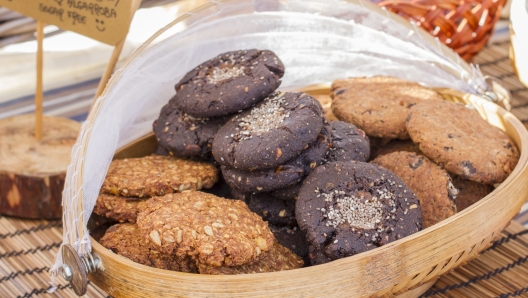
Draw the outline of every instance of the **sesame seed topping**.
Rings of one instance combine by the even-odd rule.
[[[375,229],[384,218],[383,207],[388,205],[393,208],[394,212],[396,211],[394,198],[394,194],[384,189],[377,191],[379,195],[375,196],[367,192],[361,192],[356,195],[348,195],[343,191],[336,190],[329,193],[322,193],[326,202],[336,202],[326,208],[320,209],[327,221],[326,226],[336,227],[346,222],[353,228],[368,229]]]
[[[231,66],[227,63],[223,65],[228,65],[224,67],[215,67],[209,75],[207,75],[207,79],[208,83],[213,84],[215,84],[229,79],[234,78],[245,75],[244,71],[245,67],[243,66],[237,67],[239,66]]]
[[[251,139],[253,135],[261,135],[279,127],[285,118],[289,117],[289,112],[286,111],[283,106],[285,102],[285,98],[276,92],[266,98],[261,106],[253,108],[248,115],[238,120],[239,121],[238,125],[241,130],[238,134],[238,139],[245,140]]]

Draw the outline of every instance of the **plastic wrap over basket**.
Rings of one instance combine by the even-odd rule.
[[[488,87],[478,69],[467,64],[453,52],[424,31],[415,27],[401,18],[364,1],[317,1],[231,0],[210,3],[175,21],[168,30],[153,37],[132,55],[127,62],[113,77],[104,93],[97,101],[83,128],[72,153],[72,162],[68,170],[63,194],[64,216],[64,235],[63,244],[71,244],[81,255],[92,250],[86,225],[92,211],[108,168],[116,149],[150,132],[161,108],[175,93],[174,86],[188,71],[202,62],[226,51],[255,48],[272,50],[281,58],[287,70],[279,90],[290,90],[314,84],[327,83],[339,78],[384,75],[415,81],[431,87],[444,87],[475,94],[483,93]],[[52,271],[57,273],[62,261],[59,255]]]

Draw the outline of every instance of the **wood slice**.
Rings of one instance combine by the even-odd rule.
[[[79,123],[69,119],[50,117],[43,117],[43,138],[38,142],[35,138],[35,114],[28,114],[0,120],[0,214],[35,219],[52,219],[61,218],[62,214],[61,200],[66,170],[70,161],[71,151],[81,127]]]

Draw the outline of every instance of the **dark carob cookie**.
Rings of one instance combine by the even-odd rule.
[[[297,200],[300,189],[302,185],[302,182],[289,187],[275,190],[269,193],[273,196],[284,200]]]
[[[269,225],[270,229],[273,233],[278,243],[284,246],[292,251],[297,255],[308,261],[308,262],[305,262],[305,265],[309,265],[308,255],[308,248],[309,244],[306,240],[306,237],[303,231],[297,226],[292,227],[286,226],[280,226]]]
[[[419,154],[424,154],[419,150],[419,145],[415,143],[411,140],[400,140],[394,139],[396,140],[392,140],[384,146],[383,146],[376,151],[374,155],[375,156],[371,156],[371,160],[379,156],[392,153],[395,152],[413,152]]]
[[[262,217],[264,221],[266,221],[271,224],[279,226],[296,226],[295,209],[295,201],[291,200],[284,200],[273,197],[267,193],[250,194],[248,205],[249,209]]]
[[[311,145],[317,138],[323,126],[323,116],[321,106],[317,100],[305,93],[274,93],[250,110],[244,112],[232,118],[218,131],[213,142],[213,156],[219,164],[246,171],[272,168],[281,165],[297,156]]]
[[[115,160],[111,163],[101,189],[101,193],[112,194],[117,196],[132,197],[149,197],[187,190],[198,190],[212,187],[217,180],[218,171],[212,164],[164,156],[155,156],[154,155],[139,158],[119,159]]]
[[[135,224],[118,224],[109,228],[99,242],[103,246],[108,249],[135,262],[145,265],[157,268],[184,272],[193,273],[198,273],[196,262],[189,257],[179,257],[163,253],[151,245],[141,234],[138,228]]]
[[[262,253],[270,250],[276,240],[266,224],[260,216],[250,211],[245,202],[220,198],[210,194],[196,191],[186,191],[181,193],[169,194],[162,197],[154,197],[148,201],[143,211],[138,214],[137,223],[144,237],[163,252],[180,257],[189,256],[200,263],[218,267],[247,265],[258,261]]]
[[[485,184],[502,183],[512,171],[519,160],[519,152],[515,145],[505,133],[482,119],[476,111],[456,103],[444,101],[439,101],[419,104],[411,108],[407,123],[407,128],[412,139],[415,143],[419,143],[420,150],[427,156],[451,173],[473,181]]]
[[[200,65],[186,74],[175,86],[177,94],[175,100],[179,107],[188,114],[198,118],[224,116],[250,107],[263,99],[279,87],[284,71],[284,65],[273,52],[267,50],[263,51],[252,49],[248,50],[224,53]]]
[[[340,121],[331,121],[332,135],[332,145],[328,153],[327,158],[328,161],[344,161],[351,160],[362,161],[364,162],[368,160],[370,153],[370,147],[369,140],[364,131],[356,127],[352,124]]]
[[[217,267],[204,264],[200,264],[198,266],[200,274],[230,275],[235,274],[251,274],[258,273],[273,272],[301,268],[304,262],[302,259],[287,248],[277,243],[275,243],[271,249],[267,252],[262,253],[262,256],[259,261],[251,265],[233,266],[225,266]]]
[[[423,228],[429,227],[455,214],[457,210],[456,198],[458,191],[451,182],[451,178],[447,172],[424,156],[411,152],[395,152],[375,158],[372,162],[389,170],[402,179],[405,183],[416,195],[420,202],[421,210],[422,214]]]
[[[494,187],[492,185],[482,184],[472,181],[467,180],[457,176],[458,177],[453,177],[452,182],[455,187],[459,191],[456,199],[457,203],[457,208],[458,212],[463,210],[475,203],[486,196],[493,191]]]
[[[173,98],[168,104],[163,107],[158,118],[153,124],[153,129],[159,144],[172,156],[181,157],[200,157],[205,158],[210,157],[212,142],[217,131],[230,117],[202,118],[196,118],[187,114],[176,107]]]
[[[296,216],[299,226],[306,234],[307,239],[311,246],[310,257],[312,264],[318,264],[360,253],[402,238],[420,230],[422,226],[420,203],[414,194],[399,177],[384,168],[371,164],[353,161],[327,163],[319,167],[304,180],[296,205]]]
[[[229,167],[221,166],[223,176],[228,184],[232,187],[243,192],[266,192],[291,186],[299,182],[314,169],[319,165],[321,165],[328,151],[332,141],[330,129],[330,124],[326,123],[320,133],[316,141],[309,147],[302,151],[300,155],[282,165],[277,166],[276,168],[250,171],[250,172],[239,170]]]
[[[416,83],[395,78],[387,77],[373,77],[371,78],[355,78],[334,81],[332,85],[332,95],[333,99],[332,110],[335,116],[339,119],[353,124],[364,130],[367,135],[383,138],[400,139],[408,139],[409,137],[405,125],[405,120],[409,112],[409,108],[418,103],[428,101],[439,101],[443,98],[434,91],[421,86]]]
[[[97,199],[93,211],[94,213],[119,222],[126,222],[135,223],[136,221],[137,215],[140,211],[142,207],[146,205],[147,199],[142,199],[126,197],[122,197],[104,194],[100,194]]]

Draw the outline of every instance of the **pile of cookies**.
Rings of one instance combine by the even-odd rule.
[[[333,83],[330,96],[313,97],[305,93],[277,92],[285,67],[272,51],[254,49],[224,53],[192,69],[175,87],[177,93],[163,108],[153,126],[158,143],[155,155],[135,159],[115,160],[110,168],[93,212],[121,223],[111,227],[100,241],[102,245],[138,263],[164,269],[203,274],[234,274],[278,271],[325,263],[376,248],[433,225],[474,203],[493,190],[493,184],[502,182],[512,171],[519,158],[519,152],[511,140],[501,131],[491,126],[474,111],[462,105],[444,101],[438,93],[414,83],[392,78],[381,77],[338,80]]]

